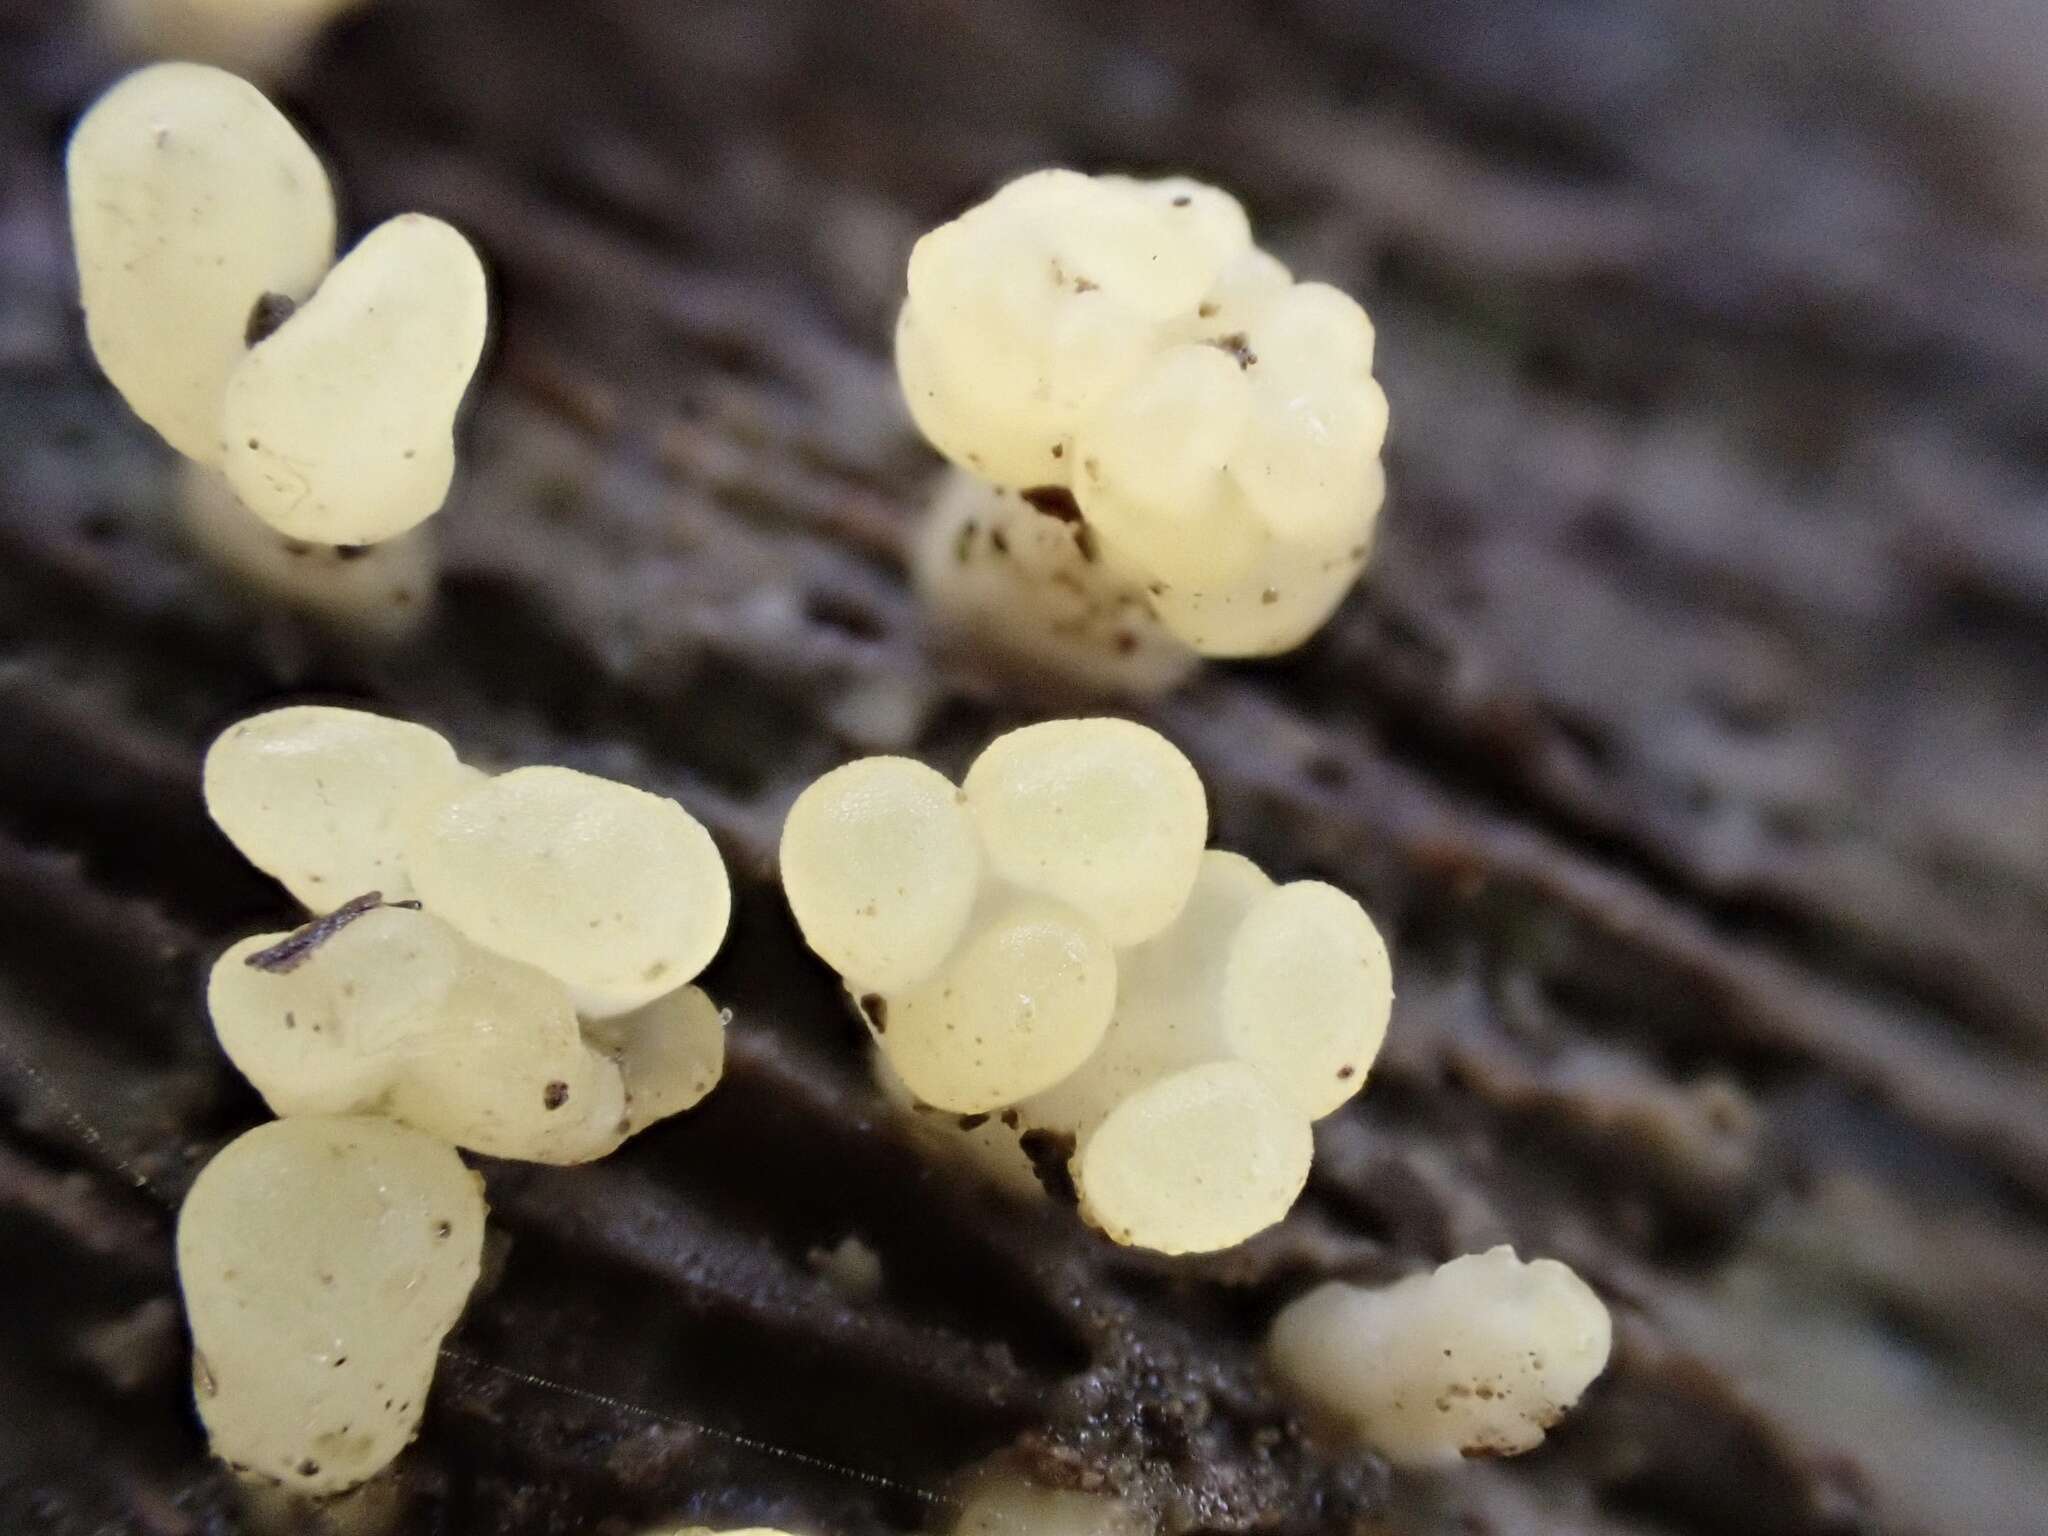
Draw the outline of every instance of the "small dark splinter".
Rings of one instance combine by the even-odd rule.
[[[253,968],[276,974],[284,974],[293,971],[330,939],[354,921],[387,905],[380,892],[372,891],[351,900],[333,911],[301,927],[275,945],[247,957],[245,964]],[[389,905],[418,910],[418,902],[397,902]]]
[[[1226,352],[1237,362],[1241,369],[1248,369],[1258,361],[1256,353],[1251,349],[1246,333],[1239,331],[1211,339],[1208,344]]]

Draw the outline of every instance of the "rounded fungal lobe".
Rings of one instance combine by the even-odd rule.
[[[675,801],[564,767],[527,767],[493,778],[447,800],[420,822],[408,848],[407,864],[418,892],[429,908],[481,946],[562,979],[585,1014],[603,1015],[631,1011],[690,981],[707,965],[723,941],[732,908],[729,876],[707,831]]]
[[[913,988],[866,1010],[877,1042],[915,1097],[927,1105],[964,1114],[989,1112],[1050,1086],[1081,1065],[1101,1040],[1115,1004],[1116,962],[1109,943],[1082,914],[1044,897],[993,892],[971,922],[968,936],[942,968]]]
[[[1072,1166],[1084,1215],[1116,1242],[1172,1254],[1212,1251],[1236,1245],[1284,1218],[1307,1181],[1314,1144],[1308,1119],[1276,1093],[1259,1068],[1239,1061],[1216,1061],[1174,1073],[1123,1099],[1086,1140]]]
[[[439,1027],[465,963],[464,946],[454,931],[423,913],[385,906],[349,922],[298,960],[265,963],[293,934],[257,934],[230,947],[215,964],[208,983],[208,1010],[223,1051],[278,1115],[355,1113],[372,1109],[385,1097],[395,1074]]]
[[[478,1276],[485,1214],[479,1182],[445,1143],[387,1120],[306,1116],[267,1123],[229,1144],[198,1176],[179,1214],[176,1246],[180,1282],[193,1335],[195,1397],[215,1453],[243,1472],[310,1495],[336,1493],[368,1479],[394,1459],[416,1432],[442,1339],[457,1319]]]
[[[1331,1281],[1281,1310],[1268,1344],[1277,1369],[1304,1394],[1349,1421],[1361,1438],[1399,1465],[1443,1464],[1465,1457],[1520,1454],[1537,1446],[1606,1366],[1611,1348],[1611,1320],[1603,1303],[1570,1268],[1551,1259],[1522,1263],[1509,1246],[1500,1246],[1375,1290]]]
[[[1227,1051],[1264,1069],[1275,1086],[1313,1120],[1328,1114],[1359,1091],[1385,1037],[1393,1000],[1391,967],[1384,941],[1359,904],[1345,893],[1321,882],[1299,881],[1271,890],[1250,907],[1230,942],[1220,988],[1220,1016]]]
[[[907,758],[874,756],[833,769],[805,789],[792,806],[781,833],[780,864],[785,895],[808,945],[858,990],[890,991],[909,986],[931,974],[952,950],[969,920],[981,879],[981,852],[975,829],[954,785],[935,770]]]
[[[325,544],[369,545],[402,534],[439,510],[453,481],[455,416],[482,354],[489,307],[483,266],[467,240],[447,223],[408,213],[379,226],[339,263],[307,302],[248,352],[228,380],[219,425],[223,470],[244,504],[281,534]]]
[[[1045,1487],[1013,1471],[998,1469],[980,1474],[964,1492],[952,1529],[953,1536],[1145,1536],[1155,1525],[1136,1506],[1104,1494]]]
[[[221,412],[231,375],[243,361],[251,316],[268,295],[299,302],[312,293],[333,260],[336,215],[328,180],[316,156],[286,119],[249,83],[206,65],[167,62],[136,71],[108,91],[79,122],[67,152],[67,188],[88,338],[100,366],[133,410],[182,454],[206,464],[219,463]]]
[[[1209,821],[1202,782],[1185,756],[1160,734],[1127,720],[1100,718],[1046,722],[1013,731],[993,741],[969,769],[963,789],[994,872],[1007,881],[1068,903],[1087,916],[1118,947],[1140,942],[1163,930],[1178,915],[1194,884]]]
[[[404,854],[415,821],[469,778],[446,739],[426,727],[361,711],[321,706],[291,706],[252,717],[228,728],[212,745],[204,762],[203,789],[209,814],[242,854],[314,911],[327,911],[372,890],[394,901],[413,894]]]

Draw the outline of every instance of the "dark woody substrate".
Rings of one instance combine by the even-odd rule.
[[[294,917],[203,818],[198,755],[225,723],[279,698],[359,700],[441,726],[472,759],[575,763],[679,795],[715,828],[741,888],[733,937],[706,984],[734,1013],[731,1074],[707,1105],[582,1170],[491,1165],[492,1261],[400,1474],[343,1513],[409,1533],[636,1532],[659,1520],[856,1533],[943,1526],[949,1475],[1006,1448],[1044,1479],[1151,1499],[1173,1528],[1223,1532],[2025,1533],[2048,1498],[2048,771],[2048,197],[2026,36],[1962,42],[1934,8],[1727,5],[1056,3],[389,2],[341,29],[284,98],[336,162],[349,232],[415,207],[471,230],[492,261],[504,314],[451,510],[439,603],[414,639],[380,645],[240,600],[177,541],[168,456],[94,375],[73,310],[57,160],[68,121],[115,73],[70,4],[0,0],[0,1298],[0,1529],[81,1535],[311,1528],[303,1511],[256,1519],[207,1460],[189,1406],[166,1213],[212,1150],[262,1114],[214,1047],[198,998],[205,965],[229,939]],[[1283,255],[1360,293],[1380,323],[1395,495],[1370,581],[1323,638],[1283,663],[1222,667],[1142,714],[1190,751],[1211,788],[1217,837],[1282,875],[1327,877],[1360,893],[1398,947],[1396,1032],[1362,1099],[1321,1127],[1315,1180],[1289,1223],[1228,1256],[1170,1264],[1110,1248],[1058,1209],[1024,1210],[922,1156],[868,1089],[847,1008],[795,937],[771,878],[781,808],[816,773],[860,751],[910,751],[956,772],[994,730],[1089,702],[995,678],[929,644],[905,591],[899,550],[932,468],[896,406],[885,347],[908,240],[1006,176],[1045,162],[1189,171],[1238,189]],[[1503,1239],[1570,1260],[1616,1305],[1613,1372],[1539,1455],[1409,1480],[1301,1422],[1257,1362],[1256,1339],[1276,1306],[1322,1276],[1381,1278]],[[879,1297],[843,1298],[813,1258],[852,1232],[881,1256]]]

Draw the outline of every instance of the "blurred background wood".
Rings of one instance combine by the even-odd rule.
[[[190,1419],[165,1211],[213,1148],[261,1115],[211,1043],[198,978],[224,941],[286,912],[203,819],[198,754],[227,721],[283,696],[360,699],[440,725],[472,758],[571,762],[678,794],[714,826],[743,886],[733,941],[706,983],[735,1012],[732,1077],[706,1106],[593,1169],[488,1168],[499,1247],[399,1479],[333,1518],[412,1532],[634,1532],[659,1519],[861,1533],[945,1522],[929,1494],[975,1457],[1017,1446],[1042,1477],[1141,1494],[1180,1530],[2032,1533],[2048,1492],[2048,333],[2048,13],[2016,0],[1615,1],[721,0],[383,0],[337,28],[279,95],[336,164],[350,234],[409,207],[460,223],[493,263],[504,315],[451,509],[436,611],[410,640],[341,633],[240,598],[177,537],[169,457],[94,374],[75,317],[58,160],[69,121],[119,70],[76,4],[0,1],[0,1231],[0,1517],[12,1530],[189,1533],[304,1526],[239,1505]],[[860,751],[912,751],[956,772],[991,731],[1089,702],[1000,684],[934,651],[904,590],[900,548],[933,469],[896,402],[886,345],[910,240],[1018,170],[1049,163],[1192,173],[1230,186],[1296,269],[1357,291],[1380,325],[1395,490],[1370,578],[1324,637],[1281,663],[1218,668],[1144,713],[1196,757],[1223,843],[1361,893],[1398,947],[1396,1032],[1365,1096],[1320,1130],[1316,1178],[1292,1221],[1236,1253],[1174,1266],[1123,1253],[924,1161],[867,1090],[856,1033],[782,912],[771,865],[780,812],[809,777]],[[1298,1424],[1256,1363],[1257,1333],[1278,1303],[1328,1273],[1376,1279],[1501,1239],[1571,1260],[1618,1305],[1613,1375],[1538,1456],[1412,1483]],[[809,1261],[851,1232],[881,1256],[880,1296],[850,1302]],[[707,1426],[870,1474],[867,1481],[692,1427]]]

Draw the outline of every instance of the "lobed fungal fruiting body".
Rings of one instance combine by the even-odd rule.
[[[1058,498],[1082,519],[1108,575],[1141,592],[1159,626],[1199,653],[1216,656],[1266,655],[1298,646],[1328,618],[1364,564],[1386,487],[1379,457],[1387,426],[1386,399],[1372,376],[1374,328],[1354,300],[1323,284],[1294,282],[1284,266],[1253,246],[1244,210],[1225,192],[1182,179],[1147,182],[1049,169],[1024,176],[918,242],[895,340],[899,377],[914,420],[939,452],[974,475],[1045,505]],[[1020,603],[1018,622],[1036,622],[1042,606]]]
[[[1356,902],[1315,881],[1276,886],[1245,858],[1203,848],[1208,821],[1201,783],[1187,759],[1153,731],[1119,719],[1044,722],[1000,737],[974,762],[958,792],[931,769],[899,759],[870,759],[833,771],[800,795],[783,830],[783,882],[810,946],[840,971],[871,1029],[884,1093],[1013,1190],[1070,1183],[1084,1215],[1116,1241],[1176,1254],[1229,1247],[1282,1218],[1307,1180],[1312,1122],[1358,1092],[1383,1038],[1393,994],[1385,947]]]
[[[214,968],[208,1003],[224,1049],[279,1114],[379,1112],[489,1155],[562,1163],[602,1157],[644,1125],[692,1106],[716,1083],[723,1061],[723,1018],[691,982],[720,947],[730,912],[730,881],[708,833],[675,802],[572,770],[530,767],[491,778],[461,763],[445,740],[428,728],[347,709],[290,706],[232,726],[209,751],[204,778],[210,813],[243,853],[327,916],[294,934],[258,935],[230,949]],[[391,904],[416,894],[425,910]]]
[[[372,546],[335,546],[288,538],[250,512],[215,468],[187,461],[179,482],[178,511],[183,532],[200,552],[256,596],[308,614],[351,636],[396,639],[415,630],[431,615],[439,564],[431,529],[424,526]]]
[[[1277,1369],[1304,1394],[1349,1422],[1361,1438],[1399,1465],[1431,1465],[1480,1456],[1512,1456],[1533,1449],[1605,1368],[1611,1347],[1611,1320],[1603,1303],[1570,1268],[1552,1259],[1523,1262],[1505,1244],[1375,1290],[1331,1281],[1289,1304],[1275,1320],[1268,1345]]]
[[[292,935],[260,934],[231,947],[215,965],[209,986],[208,1007],[224,1051],[279,1115],[381,1113],[475,1152],[540,1162],[573,1164],[609,1154],[634,1130],[693,1105],[716,1082],[722,1061],[722,1031],[716,1010],[699,990],[689,986],[598,1034],[585,1035],[563,984],[552,976],[485,951],[427,912],[383,906],[350,922],[286,970],[260,962]]]
[[[227,1146],[200,1172],[178,1216],[178,1271],[194,1341],[195,1397],[215,1452],[240,1470],[307,1494],[337,1493],[366,1479],[394,1458],[416,1432],[442,1339],[457,1319],[479,1272],[485,1210],[478,1180],[445,1143],[387,1120],[306,1116],[261,1125]]]
[[[483,266],[466,240],[446,224],[414,213],[389,220],[334,266],[335,201],[319,160],[286,120],[246,81],[205,65],[174,63],[140,69],[109,90],[81,121],[66,156],[71,218],[89,339],[104,371],[139,415],[188,459],[220,470],[247,508],[286,537],[328,546],[365,546],[399,536],[440,509],[453,478],[453,424],[486,339],[488,303]]]

